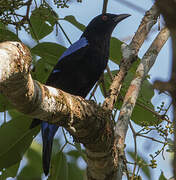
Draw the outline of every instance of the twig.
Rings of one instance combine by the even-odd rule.
[[[167,144],[166,143],[156,139],[152,137],[146,136],[142,134],[137,133],[139,134],[136,134],[136,136],[140,136],[145,138],[150,139],[153,141],[163,144]]]
[[[158,118],[166,121],[169,123],[171,123],[171,121],[169,119],[165,118],[165,115],[166,113],[162,115],[155,111],[151,109],[145,105],[141,103],[139,102],[140,101],[136,102],[136,104],[150,112]]]
[[[66,143],[64,144],[69,144],[73,146],[75,146],[75,145],[69,142],[67,138],[66,134],[63,127],[62,126],[62,130],[64,137]]]
[[[102,14],[105,14],[107,10],[107,8],[108,0],[104,0],[103,5]]]
[[[26,14],[26,18],[29,19],[30,5],[31,7],[32,1],[33,0],[29,0],[27,3],[27,9]]]
[[[7,116],[6,115],[7,115],[7,111],[6,110],[4,110],[4,123],[6,123],[7,122]],[[4,108],[5,109],[5,108]]]
[[[60,152],[64,152],[63,151],[67,144],[67,142],[65,142],[65,144],[61,147]]]
[[[91,99],[94,95],[100,83],[100,79],[96,84],[92,91],[91,91],[89,99],[90,101]]]
[[[107,93],[105,85],[104,76],[104,74],[102,74],[101,78],[100,76],[100,81],[102,84],[103,91],[104,93],[104,97],[107,97]]]
[[[137,159],[137,146],[136,137],[136,133],[131,123],[131,121],[129,124],[132,132],[133,134],[134,144],[135,150],[134,151],[135,157],[135,161],[132,175],[131,180],[133,180],[135,177],[135,173],[137,165],[137,161],[136,163]]]
[[[72,43],[67,35],[62,27],[60,23],[58,23],[59,26],[61,30],[70,44],[71,46]]]
[[[108,65],[107,65],[106,69],[109,76],[111,80],[112,82],[113,80],[113,76],[110,69]]]

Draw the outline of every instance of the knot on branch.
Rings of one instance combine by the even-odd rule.
[[[121,45],[122,57],[123,57],[121,61],[120,68],[123,67],[127,69],[128,70],[133,62],[137,59],[137,57],[135,49],[134,50],[131,46],[124,43]]]

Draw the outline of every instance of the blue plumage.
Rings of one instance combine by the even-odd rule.
[[[60,60],[61,60],[65,57],[72,54],[73,53],[78,50],[88,45],[88,41],[85,37],[81,37],[79,40],[74,43],[63,53],[59,59]]]
[[[43,167],[45,174],[48,174],[50,163],[52,149],[53,139],[55,134],[59,127],[60,126],[57,126],[53,124],[49,124],[46,122],[42,122],[41,125],[41,130],[43,142],[43,151],[42,155],[43,163],[44,161]]]
[[[53,138],[58,128],[59,127],[53,124],[48,124],[47,122],[43,122],[42,125],[42,133],[43,137],[45,133],[47,130],[49,132],[47,137],[46,138],[46,139],[50,140],[49,139]],[[51,126],[48,126],[49,125]]]
[[[116,25],[122,20],[129,16],[128,14],[117,15],[106,13],[107,14],[100,15],[94,18],[88,25],[82,35],[80,39],[70,46],[63,54],[54,68],[46,83],[46,84],[62,90],[71,94],[80,96],[85,98],[91,89],[98,80],[106,67],[108,61],[109,53],[110,40],[112,32]],[[49,171],[51,153],[52,149],[53,138],[58,128],[56,125],[47,123],[42,121],[41,125],[43,142],[43,167],[45,175],[47,175]]]
[[[58,69],[55,69],[51,72],[54,73],[52,74],[57,73],[61,71]]]
[[[65,57],[72,54],[73,53],[78,50],[88,45],[88,41],[85,37],[81,37],[81,38],[70,46],[61,56],[58,61],[60,61]],[[55,69],[51,72],[54,73],[60,72],[60,69]]]

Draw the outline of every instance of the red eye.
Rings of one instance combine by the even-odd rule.
[[[105,21],[109,18],[105,15],[103,15],[102,18],[103,21]]]

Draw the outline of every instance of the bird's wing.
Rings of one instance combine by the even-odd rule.
[[[87,39],[85,37],[81,37],[81,38],[70,46],[62,55],[59,59],[57,64],[56,65],[53,70],[53,73],[58,72],[61,70],[62,66],[64,66],[64,68],[68,68],[75,64],[77,60],[77,63],[84,55],[86,51],[89,44]]]
[[[84,46],[85,48],[88,44],[88,42],[86,38],[84,37],[82,37],[68,48],[62,55],[59,59],[58,63],[57,63],[49,77],[46,84],[57,88],[60,87],[61,89],[65,88],[65,85],[61,83],[64,79],[63,75],[59,74],[62,70],[62,68],[66,69],[67,67],[69,70],[73,67],[71,66],[76,63],[75,60],[77,61],[78,59],[82,57],[83,52],[85,51]],[[42,136],[43,142],[43,167],[45,175],[47,175],[49,171],[50,162],[52,149],[53,139],[56,132],[59,126],[58,126],[54,124],[50,124],[46,122],[42,122],[41,125]]]
[[[88,45],[88,41],[85,37],[81,37],[81,38],[70,46],[62,55],[59,59],[60,62],[63,58],[64,60],[64,57],[68,56],[79,50],[84,47]]]
[[[83,59],[82,58],[86,52],[87,50],[88,45],[89,45],[88,41],[85,37],[81,37],[81,38],[70,46],[62,55],[59,59],[57,64],[56,64],[47,81],[46,84],[58,88],[54,81],[55,77],[57,77],[61,75],[59,74],[63,69],[68,72],[73,70],[74,69],[73,67],[77,64],[79,64],[79,61]]]

